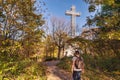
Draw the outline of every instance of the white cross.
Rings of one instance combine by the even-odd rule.
[[[71,36],[74,37],[75,35],[76,29],[75,31],[76,26],[76,22],[75,24],[76,20],[75,22],[76,18],[75,20],[76,16],[80,16],[80,13],[76,12],[76,10],[75,6],[72,6],[70,11],[68,10],[66,11],[66,15],[70,15],[71,17]]]

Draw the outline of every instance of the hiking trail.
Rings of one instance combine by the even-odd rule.
[[[56,61],[47,61],[46,60],[45,65],[47,68],[47,73],[46,71],[47,76],[47,80],[73,80],[71,78],[71,74],[70,73],[65,71],[61,69],[56,66],[59,62],[58,60]]]

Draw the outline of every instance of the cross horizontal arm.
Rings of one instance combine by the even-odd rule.
[[[80,16],[80,13],[75,12],[77,13],[70,11],[65,11],[67,12],[64,14],[68,15],[79,16]]]

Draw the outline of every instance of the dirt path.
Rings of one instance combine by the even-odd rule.
[[[49,62],[45,62],[45,64],[47,67],[47,80],[71,80],[71,74],[63,70],[58,68],[56,65],[56,64],[60,62],[58,61],[47,61]]]

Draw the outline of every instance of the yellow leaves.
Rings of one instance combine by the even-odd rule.
[[[0,5],[2,2],[2,0],[0,0]]]
[[[112,39],[116,40],[120,40],[120,31],[116,31],[115,30],[105,33],[100,34],[100,35],[102,39],[111,39],[112,41]]]
[[[7,0],[8,3],[12,3],[12,0]]]
[[[115,39],[120,40],[120,30],[119,32],[115,31],[113,31],[108,33],[107,34],[108,38],[111,39]]]
[[[5,41],[2,41],[2,45],[5,45]]]
[[[2,0],[5,2],[9,4],[13,4],[16,0]],[[1,2],[3,1],[1,0],[0,0]]]
[[[111,5],[115,4],[115,0],[104,0],[104,3],[108,5]]]
[[[16,52],[18,50],[22,48],[21,44],[19,42],[15,41],[14,40],[14,44],[12,43],[13,41],[12,40],[8,40],[8,39],[4,41],[1,41],[2,45],[0,48],[0,52],[4,53],[5,52],[9,53],[7,54],[12,54]]]
[[[0,69],[0,74],[1,76],[2,72]]]
[[[118,74],[116,75],[120,75],[120,71],[114,71],[113,73]]]

